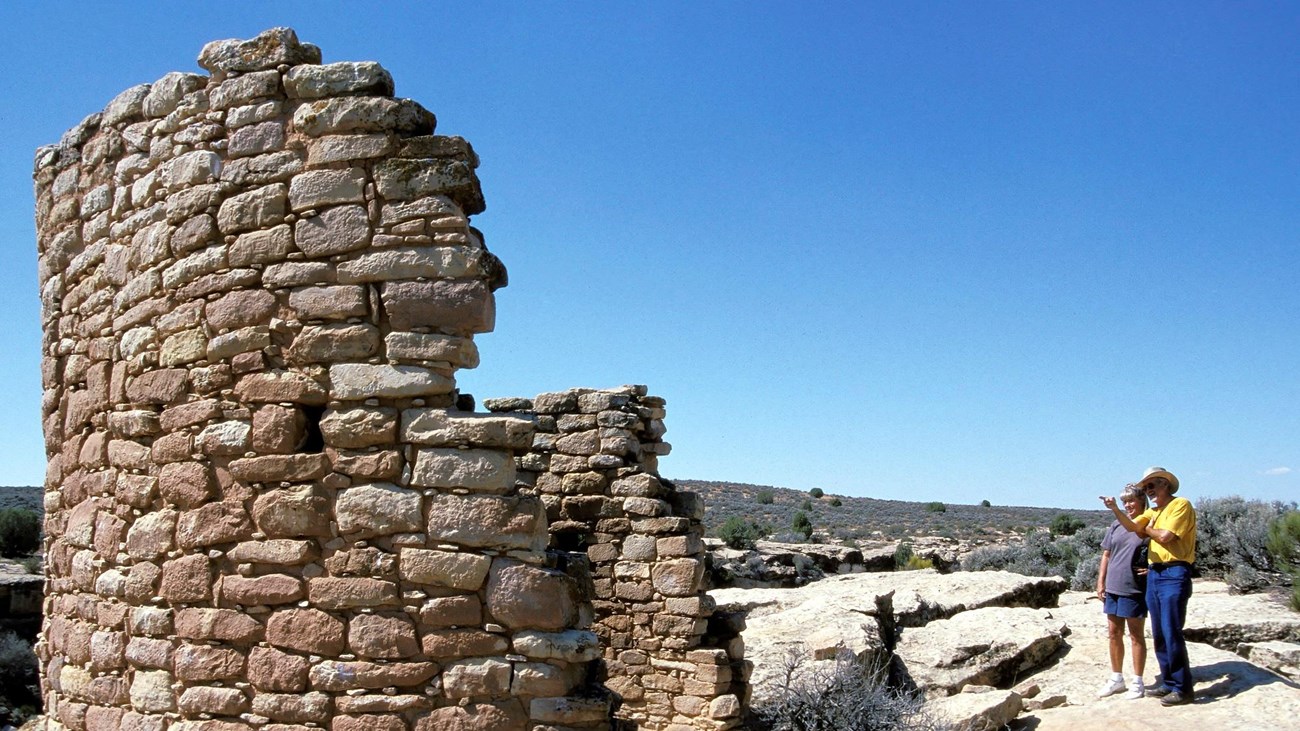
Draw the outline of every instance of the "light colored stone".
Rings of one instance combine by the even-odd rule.
[[[329,208],[310,218],[298,220],[294,225],[294,239],[298,249],[310,257],[323,257],[357,250],[369,246],[371,231],[368,216],[364,207],[359,205],[340,205]]]
[[[364,170],[360,168],[351,168],[344,170],[325,170],[304,172],[297,175],[291,180],[289,190],[289,201],[291,209],[297,212],[312,209],[349,203],[364,203],[364,188],[367,182]],[[393,278],[403,278],[395,274]]]
[[[512,453],[504,451],[476,449],[428,448],[418,450],[411,483],[418,486],[442,488],[461,488],[480,493],[501,494],[512,491],[515,481],[515,468]]]
[[[329,370],[331,384],[330,397],[340,400],[362,400],[368,398],[395,398],[429,396],[449,393],[454,387],[454,380],[428,369],[414,366],[397,366],[350,363],[331,365]]]
[[[479,363],[479,355],[473,339],[435,334],[400,332],[393,332],[385,335],[385,348],[389,359],[404,360],[445,362],[454,367],[475,368]]]
[[[521,451],[530,448],[535,427],[532,421],[522,418],[506,415],[469,413],[444,409],[416,408],[403,410],[401,434],[404,442],[440,447],[457,447],[462,446],[491,447]],[[438,450],[427,450],[434,454]]]
[[[437,585],[472,591],[476,591],[483,586],[491,564],[489,557],[476,554],[441,551],[412,548],[402,548],[399,562],[400,574],[403,579],[416,583]]]
[[[402,488],[390,483],[380,482],[353,487],[339,492],[334,509],[340,532],[357,539],[394,533],[420,531],[423,527],[421,511],[422,497],[418,491]]]
[[[338,265],[338,278],[340,282],[358,283],[420,278],[463,278],[480,276],[479,263],[480,251],[460,246],[431,246],[427,247],[405,247],[362,252],[353,258]]]
[[[393,92],[393,81],[389,73],[375,62],[339,62],[322,65],[305,65],[291,68],[285,76],[284,83],[289,98],[313,99],[358,94],[372,94],[376,96],[391,96]]]

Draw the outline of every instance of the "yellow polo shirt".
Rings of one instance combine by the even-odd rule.
[[[1162,509],[1150,508],[1134,520],[1139,524],[1172,532],[1177,536],[1176,540],[1167,545],[1152,539],[1149,546],[1149,563],[1165,563],[1175,561],[1195,562],[1196,534],[1196,514],[1190,502],[1183,498],[1175,498]]]

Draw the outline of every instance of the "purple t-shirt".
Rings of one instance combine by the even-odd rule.
[[[1127,530],[1117,519],[1107,531],[1101,543],[1101,549],[1111,551],[1105,579],[1105,589],[1107,593],[1123,596],[1141,595],[1145,593],[1145,581],[1140,581],[1133,571],[1134,567],[1135,553],[1145,544],[1145,539]]]

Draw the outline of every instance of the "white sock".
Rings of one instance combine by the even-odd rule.
[[[1122,672],[1113,672],[1112,675],[1112,680],[1122,681],[1124,680],[1124,676]]]

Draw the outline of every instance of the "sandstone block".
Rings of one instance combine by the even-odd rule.
[[[298,601],[306,595],[301,578],[282,574],[269,574],[253,577],[227,575],[221,578],[218,599],[224,606],[237,605],[249,606],[285,604]]]
[[[331,383],[330,397],[339,400],[362,400],[368,398],[395,398],[416,397],[445,394],[454,390],[454,380],[428,369],[415,366],[397,366],[348,363],[331,365],[329,370]]]
[[[375,133],[392,131],[401,136],[432,133],[435,125],[435,117],[418,104],[406,99],[396,100],[383,97],[349,97],[322,100],[301,105],[294,114],[292,123],[295,130],[311,136],[335,135],[346,133]]]
[[[290,98],[313,99],[351,95],[392,96],[394,87],[390,74],[378,64],[373,62],[340,62],[322,65],[307,65],[291,68],[285,75],[284,81],[286,92]]]
[[[520,705],[519,701],[512,699],[495,703],[470,703],[437,709],[422,717],[416,722],[415,731],[438,731],[442,729],[457,729],[465,731],[504,731],[528,727],[530,719]]]
[[[263,636],[263,628],[259,622],[245,614],[229,609],[204,609],[204,607],[189,607],[178,611],[175,617],[175,634],[188,640],[214,640],[241,645],[247,645],[260,641]]]
[[[422,639],[422,648],[425,655],[436,660],[441,660],[504,654],[509,649],[509,643],[506,638],[500,635],[473,629],[463,629],[424,633]]]
[[[251,443],[253,450],[263,454],[286,454],[294,452],[306,436],[305,427],[306,421],[303,412],[296,408],[267,404],[254,411],[252,424]]]
[[[254,688],[260,691],[299,693],[306,689],[310,664],[307,658],[287,653],[268,647],[253,647],[250,652],[248,663],[248,679]]]
[[[91,637],[90,647],[91,653],[91,669],[97,671],[110,671],[123,669],[125,663],[126,635],[122,632],[100,630],[94,632]]]
[[[300,694],[260,693],[254,696],[252,709],[255,714],[284,723],[324,723],[330,718],[332,707],[332,699],[328,694],[317,692]]]
[[[326,451],[331,460],[334,471],[356,478],[383,480],[396,480],[400,475],[404,463],[401,454],[397,449],[382,450],[371,452],[341,450],[327,446]]]
[[[329,517],[331,510],[331,502],[328,492],[320,486],[314,484],[267,490],[254,500],[253,519],[259,530],[271,538],[292,538],[329,535]]]
[[[390,483],[371,483],[340,491],[336,500],[335,513],[340,533],[358,538],[395,533],[420,531],[423,527],[421,511],[422,497],[418,491],[402,488]]]
[[[218,226],[223,234],[236,234],[251,230],[271,228],[282,223],[287,210],[288,200],[287,186],[279,182],[230,197],[221,204],[218,213]]]
[[[368,301],[365,288],[357,285],[342,285],[338,286],[315,286],[292,290],[289,295],[289,305],[301,320],[340,319],[363,316],[368,313]]]
[[[319,553],[315,542],[300,540],[277,539],[242,542],[226,553],[229,559],[236,562],[261,563],[279,565],[299,565],[307,563],[317,558]]]
[[[510,692],[516,696],[549,697],[565,696],[581,682],[581,676],[572,669],[563,669],[544,663],[515,663]]]
[[[141,668],[171,670],[172,662],[174,645],[170,640],[146,637],[132,637],[125,647],[125,660],[132,666]]]
[[[402,548],[400,555],[400,574],[403,579],[412,582],[475,591],[482,587],[491,565],[491,559],[483,555],[411,548]]]
[[[242,691],[236,688],[198,686],[186,688],[181,694],[179,700],[179,708],[182,713],[196,715],[201,713],[234,716],[244,712],[249,708],[248,698]]]
[[[154,435],[161,431],[158,414],[154,411],[142,410],[112,412],[109,415],[109,427],[114,436],[130,439]]]
[[[312,605],[328,610],[337,610],[370,607],[397,606],[401,603],[396,584],[392,582],[360,577],[349,578],[319,577],[308,580],[308,596]]]
[[[186,95],[202,88],[208,80],[202,75],[178,72],[169,72],[150,85],[149,91],[142,101],[142,113],[148,118],[160,118],[169,114],[177,108]]]
[[[149,448],[137,442],[125,440],[110,440],[107,445],[107,455],[108,463],[115,467],[131,470],[142,470],[147,468],[150,455]]]
[[[535,427],[534,422],[519,417],[456,411],[445,409],[415,408],[402,411],[402,441],[411,443],[442,447],[464,446],[491,447],[521,451],[530,448]],[[444,453],[456,450],[444,450],[436,453]]]
[[[127,383],[127,397],[133,403],[167,404],[176,400],[186,391],[187,372],[183,369],[170,368],[161,370],[148,371],[137,376]]]
[[[432,539],[472,547],[486,547],[506,549],[543,550],[548,543],[545,515],[540,500],[530,497],[502,497],[487,495],[471,495],[465,496],[439,494],[426,499],[427,532]]]
[[[326,411],[320,423],[321,432],[327,444],[340,448],[361,448],[395,443],[397,439],[398,412],[393,408],[361,406],[357,407]]]
[[[155,607],[137,606],[131,608],[128,627],[133,635],[142,636],[157,636],[171,634],[173,626],[172,610]]]
[[[157,484],[159,492],[165,501],[185,509],[196,507],[205,503],[214,496],[215,492],[210,477],[209,470],[205,464],[190,462],[177,462],[163,465],[159,472]]]
[[[661,593],[667,596],[688,596],[696,593],[701,589],[703,577],[703,563],[696,559],[675,559],[656,563],[652,571],[652,581],[656,589]]]
[[[265,230],[259,230],[241,234],[229,247],[227,254],[229,265],[236,267],[242,267],[258,264],[266,264],[281,261],[293,250],[293,239],[292,228],[285,223]]]
[[[245,126],[231,132],[228,138],[227,153],[231,158],[245,157],[278,151],[284,148],[286,140],[285,122],[272,120]]]
[[[303,482],[320,479],[329,473],[329,462],[325,454],[279,454],[233,460],[229,466],[230,474],[237,480],[254,483],[281,482]]]
[[[161,583],[159,591],[162,597],[173,604],[206,601],[211,598],[211,565],[206,555],[197,554],[174,559],[164,563],[162,569]]]
[[[365,172],[362,168],[350,168],[345,170],[324,170],[304,172],[295,176],[290,183],[289,198],[291,208],[296,212],[323,207],[351,203],[364,204],[364,188],[367,182]]]
[[[611,713],[608,698],[586,698],[552,697],[532,699],[529,706],[529,718],[537,722],[559,724],[574,724],[597,723],[609,718]]]
[[[288,402],[315,405],[324,404],[327,399],[326,391],[315,381],[303,374],[291,371],[271,371],[249,374],[240,378],[235,388],[236,397],[247,403],[273,403]]]
[[[312,666],[310,676],[311,687],[317,690],[331,692],[343,691],[361,688],[371,689],[391,686],[406,687],[422,684],[437,672],[438,665],[428,662],[413,662],[380,664],[368,662],[341,662],[328,660]]]
[[[178,257],[201,250],[218,243],[219,239],[219,233],[215,219],[207,214],[201,214],[185,219],[171,234],[170,247],[173,254]]]
[[[330,731],[408,731],[408,726],[401,716],[376,714],[362,714],[358,715],[335,715],[331,721]]]
[[[354,653],[363,658],[384,659],[403,659],[417,654],[421,649],[416,637],[414,625],[407,619],[401,617],[364,614],[355,616],[349,621],[348,636],[348,645]]]
[[[364,248],[370,244],[371,227],[365,207],[360,205],[339,205],[324,210],[315,217],[298,220],[294,226],[294,240],[299,250],[310,257],[321,257],[335,255]]]
[[[439,280],[435,281],[406,281],[386,282],[380,285],[381,298],[394,330],[412,330],[419,327],[427,327],[446,334],[463,336],[493,331],[495,319],[495,304],[489,288],[480,280]]]
[[[204,454],[213,455],[232,455],[241,454],[248,449],[251,437],[251,423],[243,421],[226,421],[209,424],[196,436],[196,445]]]
[[[473,339],[435,334],[400,332],[392,332],[385,336],[385,348],[387,356],[391,359],[430,362],[444,362],[454,367],[473,368],[479,366],[479,355]]]
[[[214,110],[223,110],[246,105],[257,100],[280,95],[280,76],[275,70],[267,69],[230,77],[209,87],[209,107]]]
[[[138,671],[134,673],[129,693],[131,704],[135,710],[146,713],[162,713],[175,710],[175,696],[171,688],[173,677],[169,672],[161,671]]]
[[[134,559],[150,561],[160,558],[173,548],[175,544],[174,538],[178,514],[176,510],[165,509],[141,515],[128,530],[126,544],[126,552]]]
[[[365,160],[391,154],[394,146],[387,134],[362,134],[360,135],[341,135],[321,137],[308,143],[308,165],[324,165],[335,162]]]
[[[512,453],[505,451],[477,449],[428,448],[418,450],[411,483],[418,486],[445,488],[462,488],[481,493],[502,494],[513,490],[515,481],[515,468]]]
[[[444,158],[415,159],[399,158],[390,158],[375,165],[374,174],[377,189],[386,200],[408,200],[435,195],[445,195],[451,198],[469,215],[481,213],[485,208],[478,180],[472,162],[466,159]]]
[[[456,699],[477,696],[499,697],[508,694],[511,677],[511,664],[495,658],[478,658],[450,663],[443,669],[443,692],[450,698]]]
[[[301,652],[326,656],[336,656],[342,652],[345,646],[345,626],[342,620],[317,609],[285,609],[271,614],[266,627],[266,641],[272,646]]]
[[[462,595],[427,599],[419,614],[421,624],[433,628],[479,626],[482,622],[482,606],[481,601],[476,594]]]
[[[485,593],[486,607],[496,621],[510,628],[521,629],[561,630],[576,624],[580,594],[576,582],[563,572],[541,568],[505,559],[496,559],[493,564]]]
[[[222,501],[208,504],[198,508],[181,513],[177,523],[177,543],[181,548],[190,549],[235,542],[249,538],[253,531],[253,524],[241,501]]]
[[[338,265],[339,282],[352,283],[376,282],[416,278],[443,279],[474,278],[482,275],[479,265],[481,251],[463,246],[422,246],[365,251]]]
[[[220,402],[214,399],[205,399],[167,408],[160,414],[160,427],[166,431],[176,431],[189,426],[202,424],[212,419],[219,417],[222,413]]]
[[[200,54],[198,64],[209,71],[243,72],[273,69],[280,65],[316,64],[320,63],[320,49],[310,44],[300,44],[292,28],[273,28],[260,34],[253,39],[244,41],[233,39],[211,42],[205,45]]]
[[[336,323],[319,326],[306,326],[297,335],[286,353],[286,362],[293,364],[307,364],[363,360],[379,352],[381,339],[379,329],[369,324],[348,324]]]
[[[213,680],[232,680],[236,678],[242,678],[244,670],[244,655],[237,650],[229,648],[212,648],[214,646],[183,644],[175,650],[173,658],[175,678],[187,683],[207,683]]]
[[[277,307],[275,297],[269,292],[259,289],[232,291],[206,304],[204,314],[210,326],[215,329],[233,329],[267,323]],[[273,229],[268,232],[258,232],[264,234],[270,234],[280,229]],[[253,236],[258,234],[246,234],[246,236]]]

